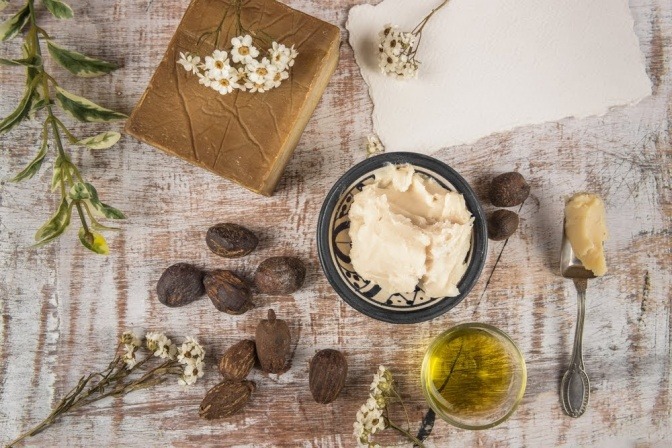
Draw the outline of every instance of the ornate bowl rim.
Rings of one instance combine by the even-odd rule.
[[[468,295],[480,276],[486,260],[488,242],[487,237],[487,224],[485,215],[474,191],[462,176],[446,164],[432,157],[420,154],[404,152],[394,152],[371,157],[359,163],[346,172],[334,185],[326,196],[318,218],[317,233],[317,242],[318,254],[322,268],[328,281],[340,297],[354,309],[372,318],[389,323],[417,323],[433,319],[447,312],[459,303]],[[333,259],[330,234],[335,210],[343,195],[350,191],[356,183],[369,173],[389,163],[394,164],[403,164],[408,163],[444,178],[464,196],[467,207],[474,217],[471,254],[468,267],[458,286],[461,293],[457,296],[444,298],[422,309],[407,311],[397,311],[375,305],[364,300],[354,293],[350,285],[343,280]]]

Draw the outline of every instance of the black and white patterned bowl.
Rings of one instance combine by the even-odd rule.
[[[323,270],[329,282],[342,299],[351,306],[367,316],[390,323],[416,323],[432,319],[448,311],[465,298],[477,281],[483,269],[487,252],[487,229],[485,216],[476,196],[469,184],[453,169],[435,158],[414,153],[395,152],[371,157],[353,167],[338,180],[326,197],[318,219],[317,233],[318,253]],[[349,257],[351,242],[349,235],[350,222],[348,216],[354,195],[375,177],[371,173],[389,163],[394,164],[411,164],[417,172],[432,178],[448,190],[457,191],[464,196],[467,207],[474,217],[471,246],[467,257],[468,267],[458,286],[460,293],[457,297],[429,297],[419,287],[412,293],[397,293],[383,297],[380,286],[360,277],[353,268]]]

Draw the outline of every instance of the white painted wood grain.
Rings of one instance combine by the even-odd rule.
[[[672,437],[670,350],[672,187],[670,177],[672,150],[672,6],[668,0],[631,0],[636,29],[654,87],[654,96],[633,107],[614,110],[605,116],[533,126],[484,138],[475,144],[445,149],[434,154],[463,174],[480,192],[491,175],[516,168],[533,184],[532,196],[521,209],[521,229],[508,243],[486,290],[485,283],[504,243],[492,243],[485,273],[471,295],[458,307],[434,321],[412,326],[396,326],[369,320],[340,301],[320,271],[314,236],[318,212],[325,193],[346,169],[364,158],[363,138],[371,132],[371,104],[347,43],[341,48],[341,62],[299,145],[274,198],[263,198],[126,137],[112,150],[95,152],[74,149],[74,158],[105,200],[130,216],[122,232],[110,236],[111,257],[95,257],[80,247],[73,229],[55,245],[31,251],[32,234],[56,206],[56,197],[46,191],[49,169],[22,185],[2,183],[0,193],[0,444],[42,419],[61,396],[75,384],[80,374],[106,366],[117,336],[127,327],[168,330],[172,335],[195,334],[205,343],[210,369],[201,382],[187,390],[167,384],[76,413],[27,443],[32,446],[288,446],[352,447],[351,424],[376,366],[382,362],[394,370],[416,425],[426,409],[419,387],[420,359],[429,341],[444,329],[461,322],[475,320],[495,324],[512,335],[527,358],[529,378],[525,400],[511,419],[497,428],[473,433],[438,422],[428,447],[464,446],[664,446]],[[123,68],[111,76],[89,80],[76,80],[54,67],[54,72],[65,87],[127,113],[140,97],[188,3],[184,0],[124,2],[72,2],[80,21],[66,26],[43,15],[46,28],[66,45],[119,62]],[[559,379],[569,356],[576,307],[573,286],[556,275],[563,197],[584,188],[605,195],[612,237],[607,246],[611,274],[589,284],[584,354],[592,392],[589,410],[577,421],[563,415],[558,398]],[[205,267],[229,267],[248,275],[267,255],[296,254],[309,264],[306,286],[293,296],[255,298],[260,307],[238,318],[217,312],[206,299],[179,310],[165,308],[157,302],[153,286],[164,268],[175,261],[189,261]],[[298,341],[292,370],[276,379],[253,373],[259,387],[245,413],[222,422],[200,421],[196,411],[204,392],[218,381],[215,359],[228,345],[250,336],[269,305],[290,322]],[[307,385],[307,362],[316,350],[330,346],[344,350],[351,368],[343,395],[328,407],[313,403]],[[202,241],[207,227],[219,221],[235,221],[256,231],[262,236],[259,250],[243,260],[227,261],[210,254]],[[39,123],[0,138],[0,179],[7,179],[32,157]],[[343,27],[349,8],[360,0],[286,0],[292,6]],[[5,67],[0,70],[0,116],[7,115],[19,98],[22,80]],[[18,49],[15,45],[2,44],[0,52]],[[75,129],[91,133],[91,127],[75,125]],[[401,441],[394,437],[384,439],[386,445]]]

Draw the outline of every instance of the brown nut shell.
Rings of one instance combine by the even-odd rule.
[[[258,246],[258,239],[254,233],[242,226],[231,223],[221,223],[209,228],[206,234],[206,243],[212,252],[220,256],[227,258],[236,258],[244,256],[252,252]]]
[[[513,207],[521,204],[526,200],[529,195],[530,190],[530,186],[519,172],[509,172],[497,176],[492,180],[489,191],[489,197],[493,205],[499,207]]]
[[[291,341],[290,331],[286,322],[281,319],[277,319],[274,311],[269,308],[268,315],[268,319],[261,320],[257,327],[255,340],[257,355],[263,372],[279,374],[285,372],[291,349],[290,347]]]
[[[499,209],[492,213],[487,220],[488,236],[491,240],[498,241],[505,240],[514,234],[518,227],[519,223],[519,218],[518,214],[512,211],[503,209]]]
[[[226,350],[219,362],[218,369],[224,378],[230,380],[242,380],[246,378],[256,361],[256,355],[255,342],[251,340],[242,340]]]
[[[167,268],[163,273],[157,283],[157,293],[159,301],[163,304],[170,307],[179,307],[190,303],[198,299],[203,296],[205,292],[205,288],[203,284],[204,272],[197,267],[186,263],[177,263]]]
[[[345,384],[348,369],[347,362],[343,354],[339,351],[332,349],[325,349],[317,352],[310,362],[309,375],[309,385],[312,396],[317,403],[328,404],[335,400],[339,395]]]
[[[300,259],[293,257],[272,257],[263,261],[258,267],[255,274],[254,282],[259,291],[265,294],[277,295],[282,294],[289,294],[294,292],[300,288],[305,280],[306,272],[305,266]]]
[[[225,380],[212,388],[207,392],[200,406],[199,412],[199,416],[209,420],[229,417],[242,409],[249,400],[251,394],[255,389],[255,384],[251,381],[239,381]]]
[[[207,273],[203,281],[208,296],[216,308],[220,311],[236,315],[242,314],[254,307],[251,299],[252,295],[249,287],[246,282],[231,271],[225,270],[214,270]]]

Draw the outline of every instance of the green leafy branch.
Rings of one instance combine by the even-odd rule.
[[[18,59],[0,58],[0,66],[25,68],[26,77],[25,91],[16,109],[0,121],[0,135],[6,134],[28,118],[35,119],[39,113],[44,116],[39,149],[34,159],[11,180],[17,182],[32,178],[40,169],[51,147],[56,149],[50,190],[60,192],[61,198],[58,208],[51,218],[38,229],[35,235],[36,247],[53,241],[64,233],[70,223],[72,212],[76,211],[81,223],[79,239],[85,247],[99,254],[109,254],[109,249],[106,240],[97,230],[113,229],[100,224],[98,218],[125,219],[122,212],[100,201],[96,188],[84,180],[80,172],[64,149],[64,142],[93,149],[106,149],[117,143],[121,135],[117,132],[109,131],[87,138],[77,138],[53,112],[58,108],[81,122],[110,122],[126,119],[126,115],[102,107],[87,99],[64,90],[45,69],[42,51],[42,43],[46,43],[48,54],[61,66],[78,77],[98,77],[109,73],[118,68],[113,64],[61,47],[36,23],[35,0],[27,0],[18,12],[0,24],[0,40],[7,41],[26,31],[22,47],[23,57]],[[73,17],[73,11],[67,4],[59,0],[40,0],[56,19],[69,19]],[[0,0],[0,12],[7,6],[8,0]]]

